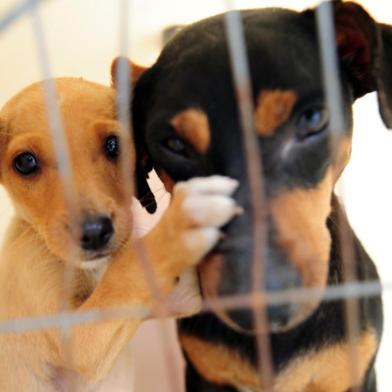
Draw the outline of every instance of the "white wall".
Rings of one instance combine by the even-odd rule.
[[[386,131],[378,116],[375,96],[370,96],[357,103],[355,110],[355,134],[353,158],[345,174],[346,204],[350,219],[358,234],[377,264],[384,281],[392,282],[392,243],[390,239],[392,216],[392,181],[390,181],[392,164],[392,134]],[[55,76],[82,76],[87,79],[108,84],[111,59],[119,52],[118,32],[119,0],[54,0],[46,2],[42,9],[52,69]],[[161,30],[171,23],[186,23],[225,10],[225,0],[197,0],[134,0],[129,15],[130,24],[129,45],[131,58],[143,64],[151,64],[159,51]],[[0,35],[0,106],[15,93],[28,84],[42,78],[30,19],[27,15]],[[143,341],[137,347],[140,374],[161,358],[159,351],[159,332],[153,324],[138,334],[138,341]],[[379,362],[380,392],[389,392],[390,347],[392,347],[392,309],[390,296],[386,295],[386,315],[385,338]],[[286,6],[301,8],[317,3],[310,0],[272,0],[268,1],[242,0],[235,3],[242,8],[265,6]],[[362,0],[363,4],[380,20],[392,23],[392,6],[387,6],[386,0]],[[137,392],[149,392],[156,390],[165,391],[163,369],[154,377],[139,381]],[[4,194],[0,192],[0,239],[11,210]],[[0,16],[17,1],[12,0],[0,0]],[[154,352],[146,351],[144,344],[147,340],[156,347]],[[141,218],[141,225],[148,226],[149,222]]]

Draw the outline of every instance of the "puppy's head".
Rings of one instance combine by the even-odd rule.
[[[65,191],[60,176],[58,159],[55,155],[46,106],[43,83],[37,83],[25,89],[9,101],[0,112],[1,125],[0,142],[1,149],[0,170],[1,181],[8,192],[19,216],[34,228],[39,236],[43,238],[49,250],[56,256],[76,262],[79,267],[91,268],[115,251],[127,240],[130,234],[129,209],[122,188],[121,174],[119,162],[120,151],[119,142],[119,124],[115,119],[115,95],[113,89],[79,79],[61,78],[54,81],[56,89],[57,101],[69,149],[70,164],[73,174],[74,216],[70,216],[65,197]]]
[[[255,109],[254,118],[255,131],[262,159],[267,201],[265,207],[268,225],[266,247],[264,255],[265,285],[270,291],[301,287],[324,288],[327,284],[332,239],[327,226],[334,186],[349,159],[351,148],[352,118],[351,107],[356,98],[378,89],[383,117],[388,125],[392,125],[391,108],[391,93],[384,86],[391,74],[385,65],[392,52],[385,53],[389,33],[385,32],[382,41],[379,27],[359,5],[337,1],[334,4],[337,44],[340,60],[345,122],[345,130],[334,137],[329,125],[329,115],[324,98],[314,10],[299,13],[282,9],[246,11],[242,12],[250,69]],[[196,176],[205,176],[218,173],[238,179],[241,185],[235,198],[246,211],[224,229],[225,237],[213,257],[199,267],[204,296],[221,296],[250,293],[252,283],[252,211],[242,135],[230,64],[223,16],[217,16],[188,27],[174,37],[164,50],[155,65],[143,74],[136,87],[134,105],[134,124],[140,163],[152,161],[158,173],[167,185]],[[272,306],[267,311],[274,330],[287,329],[308,317],[319,304],[321,298],[313,298],[302,305]],[[251,310],[226,313],[223,318],[244,329],[252,329]]]

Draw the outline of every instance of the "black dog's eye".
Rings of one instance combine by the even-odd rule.
[[[114,136],[110,136],[105,140],[104,147],[105,154],[109,159],[113,160],[117,159],[119,155],[120,151],[120,149],[118,137]]]
[[[37,159],[33,154],[29,152],[19,154],[14,160],[13,163],[15,169],[21,174],[25,176],[31,175],[39,169],[39,164]]]
[[[302,115],[299,120],[299,137],[301,140],[319,133],[326,129],[329,121],[329,118],[327,110],[320,108],[310,108],[305,111]]]
[[[187,146],[180,138],[173,136],[168,138],[164,141],[164,146],[172,152],[182,155],[187,155]]]

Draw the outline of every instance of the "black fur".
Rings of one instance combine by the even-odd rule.
[[[175,182],[198,176],[220,174],[239,179],[242,185],[234,198],[246,211],[225,228],[226,239],[218,247],[225,257],[219,295],[248,294],[251,288],[252,232],[252,220],[249,190],[238,109],[234,91],[223,16],[216,16],[187,27],[179,33],[168,43],[155,65],[144,74],[136,85],[133,111],[136,145],[140,159],[145,153],[158,171],[162,168]],[[330,143],[329,128],[303,141],[298,134],[299,119],[308,108],[325,107],[320,69],[314,10],[301,13],[279,9],[266,9],[241,12],[249,59],[254,103],[261,90],[294,90],[298,98],[290,118],[270,137],[258,136],[258,142],[262,157],[267,199],[272,199],[277,195],[295,189],[313,189],[322,181],[328,169],[335,162],[334,145]],[[337,30],[344,32],[346,39],[338,46],[344,104],[345,130],[340,138],[350,138],[352,131],[352,103],[358,98],[372,91],[378,91],[381,113],[387,126],[392,127],[392,31],[390,27],[378,24],[357,4],[334,1]],[[339,300],[331,302],[322,301],[314,313],[305,321],[287,332],[270,334],[274,368],[278,372],[301,354],[345,340],[344,319],[344,302]],[[258,360],[253,336],[236,332],[224,323],[214,313],[205,313],[179,322],[179,333],[191,334],[211,343],[222,344],[239,353],[256,368]],[[199,108],[207,114],[211,131],[211,144],[206,154],[199,154],[185,141],[184,154],[178,154],[166,147],[167,138],[178,137],[170,122],[174,115],[188,108]],[[273,241],[276,229],[269,218],[266,265],[266,287],[272,291],[301,286],[301,277],[288,261],[287,256]],[[337,228],[343,215],[337,214],[338,204],[331,194],[333,210],[327,224],[332,240],[329,266],[328,285],[333,286],[343,282],[339,237]],[[380,341],[382,332],[382,305],[380,296],[360,299],[360,331],[373,328]],[[378,280],[376,268],[356,237],[351,233],[354,239],[354,251],[358,278],[361,282]],[[187,373],[187,390],[191,392],[235,392],[232,386],[221,387],[207,383],[189,362]],[[230,317],[241,327],[249,330],[253,320],[251,310],[230,313]],[[371,362],[363,387],[364,392],[376,392],[374,369]],[[282,149],[287,141],[293,141],[290,153],[282,159]],[[269,308],[269,316],[272,320],[278,316]],[[291,310],[287,308],[287,320],[291,317]],[[148,168],[144,168],[144,177],[149,172]]]

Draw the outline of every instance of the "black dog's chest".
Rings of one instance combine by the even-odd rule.
[[[358,379],[354,382],[350,371],[351,361],[351,347],[346,343],[341,342],[329,345],[317,350],[300,354],[274,374],[274,392],[317,392],[321,391],[336,392],[343,392],[349,390],[352,386],[360,384],[365,377],[365,385],[368,381],[368,368],[377,349],[378,339],[374,330],[370,329],[363,333],[356,346],[358,358],[357,362],[359,373]],[[187,336],[181,336],[181,343],[188,360],[187,384],[188,391],[201,392],[263,392],[263,382],[259,380],[256,368],[252,368],[246,360],[240,357],[237,353],[217,344],[211,343]],[[373,391],[371,388],[365,391]]]
[[[298,386],[298,391],[312,392],[326,389],[330,392],[343,392],[348,381],[344,379],[349,372],[347,367],[351,352],[345,335],[344,300],[330,302],[323,302],[314,314],[304,323],[286,333],[270,335],[271,340],[273,367],[284,392],[295,392],[294,386]],[[198,355],[193,358],[185,339],[181,341],[188,363],[187,378],[188,392],[258,392],[257,359],[256,342],[253,337],[235,332],[228,327],[213,314],[202,314],[179,322],[180,336],[192,337],[196,339]],[[377,350],[382,330],[382,306],[380,296],[360,299],[360,316],[359,325],[361,332],[359,351],[360,365],[366,375],[364,385],[370,387],[364,391],[375,391],[373,377],[372,360]],[[355,241],[355,247],[358,264],[358,276],[361,281],[376,281],[378,277],[374,264],[363,249],[358,240]],[[334,285],[343,282],[339,255],[337,239],[332,246],[329,279],[329,284]],[[342,380],[341,384],[335,385],[335,390],[327,385],[331,380]],[[319,384],[312,384],[314,377],[318,377]],[[336,239],[333,227],[331,227],[332,236]],[[224,383],[225,375],[230,375]],[[341,371],[340,377],[334,377]]]

